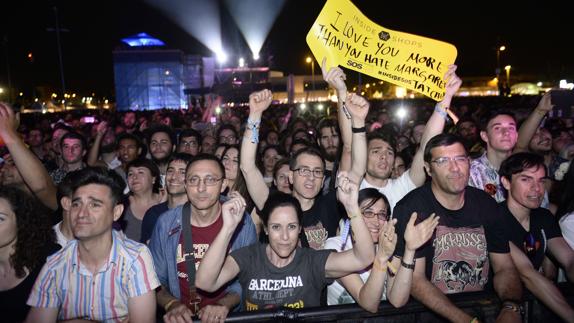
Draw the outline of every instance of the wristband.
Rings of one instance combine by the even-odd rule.
[[[164,308],[166,312],[168,312],[170,308],[173,304],[174,303],[178,301],[177,299],[173,299],[171,300],[164,305]]]
[[[396,275],[397,271],[397,269],[393,267],[391,262],[389,260],[387,263],[387,272],[390,277],[394,277]]]
[[[442,107],[438,102],[435,106],[435,107],[434,111],[438,113],[442,118],[446,120],[448,119],[448,115],[446,111],[448,110],[448,107]]]
[[[352,133],[364,133],[366,132],[366,128],[364,125],[363,127],[357,128],[352,127],[351,130],[352,128]]]
[[[258,143],[259,141],[259,131],[258,131],[260,123],[260,120],[254,121],[249,118],[248,117],[247,123],[248,123],[247,127],[252,130],[251,138],[250,139],[252,143]]]
[[[407,269],[409,269],[414,270],[415,268],[415,263],[416,263],[413,259],[413,263],[411,264],[409,264],[405,263],[401,258],[401,266]]]
[[[373,263],[373,264],[372,268],[378,270],[376,271],[384,272],[388,269],[383,267],[385,266],[379,264],[378,260],[375,260]],[[387,264],[386,266],[388,266]]]
[[[479,323],[479,321],[478,317],[473,317],[470,321],[470,323]]]
[[[349,219],[351,220],[360,216],[360,214],[354,214],[350,213],[352,214],[348,214]]]

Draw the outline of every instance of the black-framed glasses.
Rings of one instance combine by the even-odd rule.
[[[324,176],[324,172],[323,170],[318,168],[312,169],[311,169],[307,167],[301,167],[299,168],[291,170],[293,171],[297,171],[300,176],[306,177],[310,177],[311,175],[316,178],[323,178]]]
[[[210,176],[208,176],[204,178],[202,178],[198,176],[193,176],[191,177],[186,179],[186,185],[194,187],[199,186],[202,181],[207,186],[213,186],[223,179],[224,178],[218,178]]]
[[[431,163],[435,163],[438,167],[443,167],[451,163],[449,162],[453,161],[458,165],[466,163],[469,161],[469,157],[465,155],[465,156],[444,157],[440,157],[435,159],[431,161]]]
[[[365,211],[363,211],[363,216],[366,218],[374,218],[375,216],[380,220],[384,221],[388,221],[388,215],[387,211],[375,212],[367,210]]]

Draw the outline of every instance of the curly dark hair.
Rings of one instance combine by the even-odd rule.
[[[26,269],[30,271],[45,262],[45,246],[49,245],[55,241],[55,235],[51,225],[49,211],[34,198],[20,189],[13,186],[0,186],[0,198],[4,199],[9,203],[11,208],[15,215],[17,226],[17,239],[14,252],[10,257],[10,263],[14,269],[17,277],[20,278],[25,277]]]

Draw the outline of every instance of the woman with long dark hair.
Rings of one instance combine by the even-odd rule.
[[[29,308],[26,304],[27,298],[40,271],[48,256],[59,249],[55,242],[55,236],[51,225],[49,213],[31,196],[19,189],[11,186],[0,186],[0,310],[2,322],[21,322],[26,318]]]
[[[563,176],[562,180],[563,184],[559,200],[559,203],[556,215],[559,220],[559,224],[564,238],[570,246],[570,247],[574,249],[574,167],[572,162],[568,162],[569,166],[567,172]]]

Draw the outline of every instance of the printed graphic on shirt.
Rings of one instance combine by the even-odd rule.
[[[289,299],[297,295],[297,293],[301,292],[304,286],[301,276],[297,276],[288,276],[283,279],[251,279],[248,288],[249,300],[257,301],[257,303],[262,303],[269,302],[272,304],[268,304],[262,307],[262,309],[269,309],[277,307],[277,303],[284,307],[297,308],[304,308],[304,303],[302,299],[291,303],[284,303],[286,299]],[[258,310],[260,309],[258,305],[246,300],[246,309],[249,311]]]
[[[483,227],[475,228],[453,228],[442,226],[438,226],[436,230],[436,237],[433,242],[434,250],[434,255],[432,263],[432,269],[431,282],[444,293],[448,294],[453,293],[477,291],[482,291],[488,279],[489,266],[486,240]]]
[[[304,228],[304,229],[310,248],[317,250],[323,249],[324,244],[328,236],[328,232],[321,222],[319,221],[316,225],[312,226],[308,226]]]
[[[203,244],[195,244],[194,242],[193,247],[194,251],[195,263],[196,271],[198,268],[200,263],[209,247],[209,244],[201,243]],[[184,252],[182,244],[178,244],[176,254],[176,263],[179,264],[183,262],[185,262],[185,257],[188,254]]]

